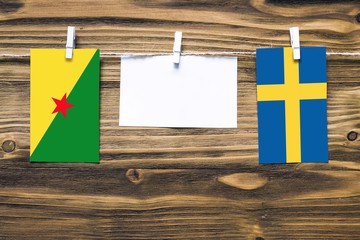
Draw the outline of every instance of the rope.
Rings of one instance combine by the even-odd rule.
[[[184,56],[190,55],[197,56],[229,56],[254,55],[257,53],[254,51],[241,51],[237,52],[182,52],[181,55]],[[105,52],[100,54],[101,57],[116,57],[143,56],[161,56],[172,55],[173,53],[156,52],[144,53],[140,53],[120,52]],[[327,52],[326,55],[329,56],[360,56],[360,52]],[[0,57],[7,58],[5,57],[21,58],[25,58],[30,57],[30,54],[0,54]]]

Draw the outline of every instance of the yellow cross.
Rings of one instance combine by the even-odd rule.
[[[298,61],[293,60],[292,48],[284,48],[284,84],[262,85],[257,85],[257,97],[258,101],[270,101],[285,100],[285,114],[286,136],[286,159],[287,163],[292,163],[301,162],[301,137],[300,114],[300,100],[309,99],[326,99],[327,91],[326,83],[311,83],[303,84],[299,83],[299,66]]]

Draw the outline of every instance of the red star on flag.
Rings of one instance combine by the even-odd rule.
[[[52,113],[61,112],[63,115],[65,119],[66,117],[66,113],[67,109],[73,107],[73,104],[68,103],[66,100],[66,93],[65,93],[61,100],[57,100],[59,99],[52,98],[55,103],[56,103],[56,107]]]

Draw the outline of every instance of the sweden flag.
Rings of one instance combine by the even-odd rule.
[[[282,163],[317,162],[328,162],[327,116],[326,113],[327,104],[326,47],[301,47],[301,60],[293,60],[292,52],[292,48],[279,48],[257,49],[256,54],[257,91],[258,111],[259,155],[259,164]]]

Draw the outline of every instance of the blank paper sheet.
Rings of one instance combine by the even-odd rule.
[[[182,56],[179,65],[172,62],[173,56],[159,56],[133,57],[127,56],[121,58],[120,110],[119,121],[119,126],[163,127],[186,128],[237,128],[237,57],[191,56]]]

